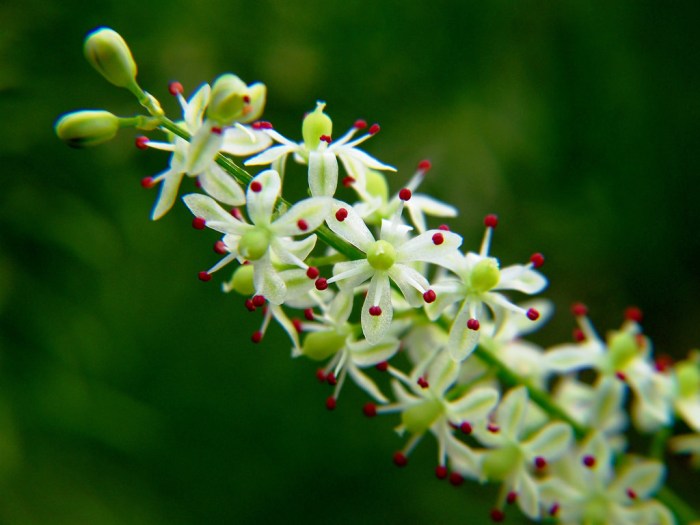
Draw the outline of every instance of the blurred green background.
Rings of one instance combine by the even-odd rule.
[[[147,221],[156,192],[142,190],[138,181],[165,168],[167,155],[135,150],[130,131],[98,149],[75,152],[53,137],[53,122],[63,111],[101,107],[126,116],[137,109],[130,95],[104,82],[81,57],[84,33],[99,25],[112,26],[127,39],[139,64],[141,83],[177,115],[166,84],[177,78],[188,93],[226,70],[269,85],[266,118],[287,136],[299,137],[300,116],[324,98],[338,134],[359,117],[382,124],[382,132],[366,145],[369,152],[399,168],[393,188],[397,190],[421,158],[431,158],[434,167],[422,189],[461,208],[462,216],[451,225],[465,235],[465,247],[476,249],[482,234],[482,216],[496,211],[501,219],[491,252],[505,264],[524,261],[535,251],[543,251],[558,314],[538,338],[545,345],[568,339],[573,325],[567,307],[573,300],[585,300],[601,332],[620,325],[623,307],[634,303],[646,311],[645,325],[659,352],[681,355],[700,342],[699,207],[700,41],[697,37],[698,3],[623,0],[367,2],[210,0],[145,2],[129,0],[96,2],[0,2],[0,344],[0,524],[28,524],[358,523],[477,523],[485,520],[495,492],[469,483],[456,490],[434,479],[435,451],[430,438],[418,448],[407,470],[393,468],[390,455],[404,443],[391,431],[397,421],[389,417],[368,421],[360,413],[364,397],[347,384],[335,413],[324,410],[329,388],[315,383],[313,363],[289,360],[289,345],[275,327],[260,347],[248,342],[260,319],[246,313],[239,299],[219,293],[217,281],[204,285],[195,276],[218,258],[210,249],[216,236],[192,230],[188,213],[179,208],[157,223]]]

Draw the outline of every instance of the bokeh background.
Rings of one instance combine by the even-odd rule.
[[[495,490],[470,484],[455,489],[433,477],[435,450],[429,439],[416,451],[407,470],[394,469],[390,456],[403,443],[392,431],[395,418],[364,419],[360,411],[364,398],[347,385],[334,414],[323,407],[329,388],[314,381],[315,364],[289,360],[289,345],[275,327],[260,347],[248,342],[260,319],[247,314],[239,299],[219,293],[217,283],[201,284],[195,274],[214,263],[213,234],[193,231],[189,214],[179,208],[155,224],[147,220],[156,193],[141,189],[139,179],[165,169],[167,155],[135,150],[131,131],[100,149],[72,151],[54,138],[52,124],[62,111],[101,107],[126,116],[138,110],[130,95],[104,82],[82,58],[82,37],[95,26],[108,25],[124,34],[140,66],[140,81],[176,116],[176,106],[167,94],[167,81],[179,79],[188,92],[226,70],[269,85],[267,116],[287,136],[298,137],[301,115],[323,98],[339,132],[360,116],[383,127],[366,149],[399,169],[393,188],[398,189],[420,159],[431,158],[434,167],[423,189],[460,207],[462,215],[451,223],[472,250],[479,245],[484,214],[497,211],[501,219],[492,250],[506,264],[524,261],[536,250],[547,254],[548,296],[558,304],[557,315],[537,339],[546,345],[568,339],[573,325],[567,305],[583,299],[601,332],[619,326],[626,305],[639,305],[658,351],[679,356],[700,343],[699,206],[700,47],[697,3],[624,0],[367,2],[206,0],[145,2],[130,0],[95,2],[30,0],[0,3],[0,513],[0,524],[37,524],[368,523],[479,523],[486,518]],[[680,472],[675,487],[693,487]]]

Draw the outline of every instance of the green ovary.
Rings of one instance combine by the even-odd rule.
[[[498,283],[500,279],[500,272],[498,262],[492,258],[486,258],[478,262],[473,269],[470,276],[470,285],[473,291],[480,293],[486,292],[494,288]]]
[[[627,332],[616,332],[608,339],[609,356],[611,365],[614,370],[623,370],[638,353],[639,349],[635,336]]]
[[[700,368],[697,363],[690,361],[685,361],[678,364],[676,368],[676,374],[678,383],[680,397],[688,397],[696,394],[700,389]]]
[[[521,459],[521,450],[515,445],[511,444],[495,450],[491,451],[485,455],[482,466],[484,473],[489,480],[502,481],[508,476],[519,463]]]
[[[321,361],[333,355],[345,346],[345,342],[347,338],[347,333],[342,333],[334,331],[312,332],[307,335],[305,339],[301,350],[304,355],[314,360]]]
[[[421,402],[406,409],[401,416],[403,425],[407,431],[413,434],[422,434],[426,432],[443,412],[443,408],[441,403],[434,399],[430,399]]]
[[[367,260],[371,267],[377,270],[387,270],[392,267],[396,260],[396,252],[394,247],[386,241],[380,240],[375,242],[374,242],[367,252]]]
[[[259,229],[254,229],[245,233],[241,238],[238,246],[240,254],[248,260],[257,260],[264,256],[269,247],[270,241],[270,237],[267,231]]]

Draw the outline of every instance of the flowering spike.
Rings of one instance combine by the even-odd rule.
[[[484,219],[484,225],[488,228],[494,228],[496,227],[498,223],[498,219],[497,215],[493,214],[488,214]]]
[[[534,268],[538,268],[542,267],[545,261],[544,255],[540,253],[536,253],[531,256],[530,261],[532,264]]]

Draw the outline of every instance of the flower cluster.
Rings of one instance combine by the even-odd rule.
[[[161,186],[151,217],[158,220],[174,205],[182,178],[195,177],[202,192],[183,196],[196,228],[213,230],[220,236],[214,248],[223,258],[198,277],[207,282],[223,267],[234,267],[223,291],[240,294],[248,311],[263,310],[263,324],[250,338],[259,344],[274,319],[289,336],[293,357],[305,357],[322,363],[317,379],[335,387],[325,406],[335,410],[342,387],[350,380],[372,398],[362,407],[367,416],[398,414],[397,431],[406,441],[393,462],[405,467],[412,449],[428,434],[437,442],[436,476],[458,486],[467,478],[502,487],[490,513],[493,520],[501,522],[509,505],[534,520],[552,518],[568,524],[674,524],[684,511],[654,499],[664,480],[663,450],[677,417],[690,431],[669,441],[674,450],[700,456],[700,359],[696,354],[677,364],[653,356],[649,339],[642,334],[640,311],[631,308],[621,329],[601,338],[594,329],[582,304],[572,308],[579,325],[573,342],[545,350],[523,338],[546,321],[553,309],[547,301],[526,299],[548,286],[540,271],[545,257],[536,252],[523,264],[502,265],[490,252],[498,217],[487,215],[483,241],[476,251],[463,248],[463,237],[442,223],[431,227],[430,221],[457,216],[457,208],[416,191],[432,166],[422,160],[411,178],[391,197],[389,181],[402,180],[395,169],[357,148],[381,129],[358,119],[342,137],[333,139],[333,123],[322,101],[302,119],[300,140],[288,139],[261,118],[267,93],[263,84],[247,85],[233,74],[221,75],[211,86],[203,83],[187,101],[179,82],[169,85],[183,112],[176,122],[165,117],[157,101],[136,84],[136,66],[124,41],[113,30],[100,29],[87,37],[86,52],[92,64],[113,84],[132,90],[149,114],[123,119],[106,112],[78,112],[61,117],[55,129],[72,146],[83,147],[107,141],[123,126],[165,133],[165,142],[138,136],[136,146],[171,152],[169,169],[141,181],[145,187]],[[309,197],[292,204],[283,198],[288,156],[306,167]],[[652,459],[628,452],[626,399],[631,396],[631,418],[639,433],[658,435]],[[243,165],[263,168],[253,176],[233,162],[231,157],[244,157]]]

